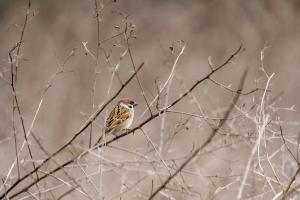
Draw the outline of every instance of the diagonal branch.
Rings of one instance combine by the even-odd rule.
[[[94,144],[92,148],[82,153],[75,156],[69,160],[65,162],[59,166],[53,169],[46,174],[40,177],[29,185],[23,187],[23,188],[8,197],[11,199],[17,196],[31,188],[34,184],[46,178],[50,175],[62,169],[72,163],[77,159],[85,155],[90,151],[97,148],[101,148],[125,136],[138,130],[161,114],[165,112],[170,108],[174,106],[179,102],[192,91],[200,84],[202,83],[226,65],[235,58],[242,48],[241,44],[238,49],[223,63],[217,67],[209,73],[204,77],[195,82],[188,90],[175,100],[167,107],[162,109],[157,113],[150,116],[136,127],[128,131],[123,133],[116,137],[104,143],[99,144],[98,142]],[[134,74],[125,82],[117,93],[106,103],[93,114],[90,118],[82,127],[73,137],[73,138],[62,147],[45,160],[36,168],[37,170],[49,160],[61,151],[72,143],[91,123],[104,109],[114,98],[116,98],[126,85],[132,80],[136,73],[140,70],[144,63],[142,63]],[[0,196],[0,199],[5,197],[9,192],[22,182],[33,173],[36,171],[31,171],[7,189],[6,194],[5,193]]]
[[[164,189],[171,180],[179,173],[198,155],[200,151],[206,147],[212,140],[218,131],[224,124],[226,120],[225,119],[228,118],[228,117],[233,109],[239,98],[240,94],[236,94],[231,104],[224,115],[224,120],[221,120],[218,126],[219,127],[213,128],[213,129],[210,135],[201,146],[196,149],[180,166],[177,170],[162,183],[154,192],[150,195],[149,200],[153,199],[160,191]],[[239,87],[240,91],[243,87],[247,73],[247,71],[246,69],[240,81]]]
[[[137,69],[137,71],[132,74],[128,79],[112,97],[105,103],[99,108],[98,108],[96,112],[91,115],[91,116],[74,135],[71,139],[60,148],[45,159],[42,163],[35,167],[35,169],[31,171],[18,180],[8,188],[7,189],[6,193],[8,193],[12,190],[18,185],[33,174],[34,173],[35,173],[50,160],[55,156],[58,154],[71,144],[76,138],[82,134],[82,132],[86,130],[89,126],[100,114],[123,90],[141,69],[144,65],[144,63],[142,63]],[[44,179],[46,175],[43,176],[38,178],[35,182],[39,182],[40,180]],[[72,163],[74,161],[70,162],[65,165],[64,164],[58,167],[60,169],[62,168],[68,164]],[[0,196],[0,199],[4,198],[5,194],[4,194]]]

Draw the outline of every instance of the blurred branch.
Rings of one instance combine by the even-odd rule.
[[[285,200],[289,195],[289,191],[291,187],[291,185],[295,182],[296,178],[300,172],[300,164],[298,158],[298,154],[297,152],[297,157],[295,157],[295,156],[290,149],[287,144],[285,139],[283,135],[283,131],[281,125],[280,127],[280,131],[281,137],[285,146],[289,153],[295,161],[297,164],[298,169],[296,171],[289,182],[285,190],[283,190],[282,194],[282,198],[280,199]],[[298,153],[298,148],[297,151]]]
[[[185,46],[183,46],[180,50],[180,51],[177,55],[175,60],[173,62],[172,68],[170,73],[167,79],[164,83],[162,87],[160,88],[158,88],[158,93],[150,103],[149,107],[150,106],[152,106],[155,102],[156,100],[157,102],[156,106],[158,109],[158,103],[160,96],[162,92],[169,83],[169,82],[174,75],[175,69],[179,60],[179,59],[183,53],[184,49],[185,51]],[[141,117],[145,114],[147,110],[146,110],[141,114],[140,118]]]
[[[28,23],[29,17],[31,6],[31,0],[28,0],[27,8],[25,17],[24,22],[21,33],[19,41],[17,44],[17,61],[19,58],[21,49],[21,45],[22,45],[25,32],[26,28]],[[16,71],[15,75],[15,79],[16,80],[12,79],[12,85],[14,81],[18,81],[17,80],[17,75],[18,65],[18,61],[15,69]]]
[[[60,200],[72,193],[72,192],[76,190],[76,188],[70,188],[69,190],[60,195],[57,199],[58,200]]]
[[[12,109],[13,115],[13,127],[15,139],[15,146],[18,175],[18,179],[20,179],[19,160],[17,150],[16,132],[15,127],[15,120],[14,116],[15,108],[17,109],[18,115],[21,122],[21,123],[24,139],[26,143],[31,160],[34,160],[33,157],[31,149],[29,144],[25,127],[25,124],[23,116],[21,112],[19,101],[17,96],[16,87],[17,78],[18,66],[19,68],[18,62],[20,55],[21,47],[23,43],[23,40],[29,17],[31,5],[31,1],[29,0],[28,1],[28,3],[26,13],[19,40],[15,45],[9,52],[9,57],[11,69],[11,86],[13,93],[13,111]],[[10,173],[9,172],[4,183],[4,185],[9,177]],[[35,163],[33,162],[32,161],[33,168],[36,169]],[[15,50],[16,50],[15,60],[14,58],[13,58]],[[38,175],[36,171],[36,176],[38,179]]]
[[[292,177],[288,184],[286,188],[283,192],[282,195],[284,196],[280,199],[284,200],[288,197],[289,193],[288,193],[290,189],[292,184],[295,182],[296,178],[298,175],[299,173],[300,175],[300,167],[298,164],[298,168]]]
[[[97,67],[99,63],[99,59],[98,61],[99,56],[99,52],[100,34],[100,16],[99,11],[100,13],[98,6],[98,1],[96,0],[94,0],[94,4],[95,8],[94,7],[96,21],[97,25],[97,37],[96,54],[96,65],[94,68],[94,78],[93,83],[91,89],[92,87],[92,110],[94,110],[95,106],[95,102],[94,104],[95,99],[96,85],[97,81],[97,77],[99,73],[97,71]],[[90,126],[89,139],[89,149],[91,146],[92,140],[93,128],[93,124],[92,122]]]
[[[221,120],[218,126],[219,127],[213,128],[213,129],[209,136],[202,145],[195,150],[178,168],[175,172],[164,181],[154,192],[150,195],[149,200],[153,199],[160,191],[164,189],[171,180],[179,173],[198,155],[200,151],[206,147],[212,140],[218,131],[224,124],[226,120],[225,119],[228,118],[228,117],[233,109],[239,98],[240,94],[236,94],[231,104],[224,115],[224,120]],[[239,90],[241,90],[243,88],[245,80],[247,74],[247,70],[245,70],[239,84]]]
[[[173,64],[172,70],[170,74],[168,83],[166,87],[166,95],[164,105],[164,107],[166,107],[168,106],[170,93],[171,85],[172,84],[175,73],[175,67],[177,64],[179,58],[183,53],[185,49],[186,46],[184,42],[182,40],[180,43],[180,51],[177,56],[175,61],[172,58]],[[159,149],[160,153],[162,153],[164,145],[165,126],[166,118],[167,113],[165,111],[161,116],[161,121],[160,134],[160,138]],[[159,100],[160,93],[158,93],[158,98]],[[173,49],[172,48],[171,53],[173,53]]]
[[[36,166],[36,168],[25,175],[21,178],[19,179],[8,188],[6,192],[8,193],[18,185],[22,182],[29,177],[44,165],[55,156],[65,149],[67,147],[79,136],[86,130],[89,126],[100,114],[123,90],[130,82],[134,77],[141,69],[144,65],[144,63],[142,63],[137,69],[137,71],[132,74],[127,80],[114,95],[99,108],[98,108],[96,112],[91,115],[90,117],[74,135],[71,139],[60,148],[45,159],[40,165]],[[55,169],[54,172],[73,162],[75,160],[71,160]],[[24,187],[24,189],[14,195],[13,194],[10,198],[14,197],[23,192],[27,191],[32,185],[29,187]],[[38,182],[43,179],[47,177],[49,175],[45,175],[39,178],[34,182]],[[5,195],[5,194],[1,194],[0,199],[2,199]],[[51,174],[53,173],[48,173]]]
[[[289,153],[297,164],[299,167],[300,165],[300,164],[297,157],[293,154],[291,150],[287,144],[285,139],[283,135],[283,131],[281,126],[279,127],[280,129],[280,134],[283,141],[284,145]]]
[[[247,92],[244,92],[240,90],[234,90],[229,87],[231,86],[227,86],[223,84],[218,82],[211,78],[209,78],[210,81],[219,86],[233,93],[237,93],[241,95],[248,95],[253,93],[257,91],[263,91],[266,89],[256,88],[251,90]],[[266,90],[269,92],[270,92],[270,90]]]
[[[129,55],[131,63],[132,63],[132,68],[133,66],[134,71],[136,71],[136,67],[134,61],[131,51],[129,40],[133,37],[132,34],[133,34],[133,30],[130,30],[128,35],[127,31],[125,31],[124,36],[125,34],[125,39]],[[150,107],[146,97],[145,94],[143,87],[137,74],[136,77],[138,83],[143,97],[146,103],[146,104],[151,116],[153,115],[153,114]],[[125,30],[128,30],[127,26],[128,26],[126,23],[126,28]]]
[[[52,87],[52,83],[57,76],[67,73],[73,72],[75,72],[71,70],[69,71],[65,71],[61,69],[62,67],[62,65],[58,62],[57,61],[58,68],[56,72],[51,76],[47,82],[46,86],[45,86],[42,94],[38,105],[34,115],[33,119],[27,132],[26,137],[28,138],[32,132],[33,127],[37,118],[37,116],[40,110],[46,94],[50,87]],[[8,173],[6,180],[7,180],[10,175],[11,172],[16,164],[19,169],[19,156],[23,150],[23,149],[26,144],[28,145],[27,141],[25,139],[22,144],[19,150],[15,149],[17,157],[10,168],[11,169]],[[64,63],[68,61],[72,56],[69,55],[65,60]],[[15,133],[15,128],[13,125],[13,129]],[[18,179],[20,178],[19,176]],[[16,141],[15,142],[16,144]]]
[[[71,189],[78,191],[81,193],[83,193],[90,199],[92,199],[88,194],[72,176],[64,169],[62,169],[63,173],[71,180],[72,180],[75,185],[75,186],[70,185],[72,184],[67,184],[68,187],[72,187]],[[39,139],[39,137],[38,139],[32,131],[32,136],[35,141],[38,145],[39,147],[45,155],[50,156],[50,154],[42,145]],[[53,161],[58,167],[59,165],[59,164],[54,158]],[[79,188],[80,188],[80,190],[76,189]]]
[[[141,123],[136,127],[124,133],[123,133],[116,137],[102,144],[97,144],[97,142],[94,146],[94,148],[99,147],[101,147],[109,144],[125,136],[138,130],[146,124],[151,121],[157,117],[161,114],[165,112],[175,105],[179,102],[192,91],[201,83],[208,79],[211,76],[225,66],[234,58],[235,58],[240,51],[242,47],[243,46],[239,46],[239,48],[222,64],[216,68],[204,77],[197,81],[185,92],[179,97],[175,100],[168,106],[162,109],[158,112],[152,116],[149,117]]]
[[[120,32],[107,38],[102,40],[102,41],[99,42],[98,46],[100,46],[105,43],[111,40],[112,39],[113,39],[119,36],[123,35],[125,30],[124,30]]]
[[[96,53],[96,57],[98,61],[99,52],[100,36],[100,21],[99,17],[100,19],[98,4],[97,0],[94,0],[94,4],[95,8],[94,7],[96,21],[97,23],[97,40]]]
[[[215,73],[228,64],[231,60],[235,58],[242,48],[242,44],[227,60],[205,76],[194,83],[188,90],[175,100],[167,107],[162,109],[155,114],[149,117],[133,129],[129,130],[110,140],[100,144],[99,143],[95,143],[92,148],[82,153],[75,156],[69,160],[65,162],[59,166],[53,169],[46,174],[38,178],[38,179],[26,186],[23,186],[20,190],[9,196],[10,199],[15,197],[26,191],[30,188],[36,183],[46,178],[50,175],[62,169],[66,166],[72,163],[77,159],[85,155],[90,151],[97,148],[101,148],[130,134],[138,130],[151,121],[156,118],[161,114],[165,112],[170,108],[174,106],[179,102],[192,91],[201,83],[202,83]],[[69,141],[43,161],[40,165],[36,167],[36,169],[28,173],[23,177],[8,188],[7,189],[7,194],[11,191],[33,173],[41,167],[53,157],[59,153],[71,144],[97,117],[106,107],[106,106],[118,96],[125,87],[133,78],[139,70],[143,67],[144,63],[142,63],[137,69],[137,70],[121,87],[115,94],[115,95],[99,108],[82,126]],[[0,199],[5,197],[5,193],[0,196]]]
[[[271,80],[274,75],[274,72],[271,76],[267,76],[267,81],[264,92],[261,99],[259,111],[257,115],[258,118],[256,124],[257,127],[256,127],[258,134],[258,136],[252,149],[246,166],[241,184],[238,191],[237,198],[237,199],[241,199],[246,182],[254,156],[257,150],[259,156],[260,146],[260,144],[264,133],[267,126],[269,122],[270,115],[266,115],[265,112],[265,104],[266,94]]]

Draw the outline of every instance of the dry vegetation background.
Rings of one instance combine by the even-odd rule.
[[[254,0],[248,1],[230,0],[226,1],[214,0],[163,0],[115,1],[73,0],[32,0],[29,10],[27,1],[0,0],[0,169],[1,179],[0,194],[2,199],[242,199],[300,199],[299,161],[298,157],[299,131],[299,84],[300,2],[296,0]],[[108,146],[92,147],[101,135],[105,117],[121,97],[130,97],[138,103],[132,128],[137,127],[151,116],[145,100],[150,104],[158,93],[160,98],[150,107],[154,115],[161,108],[164,112],[130,134],[112,141]],[[138,75],[142,88],[135,76],[113,100],[101,112],[94,121],[89,118],[111,98],[134,72],[130,51],[136,68],[145,62]],[[210,77],[214,81],[206,79],[184,98],[180,98],[196,81],[201,79],[223,63],[238,49],[242,42],[242,48],[230,62]],[[89,119],[93,122],[73,141],[55,156],[49,156],[68,142]],[[214,136],[186,167],[179,171],[179,167],[210,137]],[[150,197],[165,180],[176,172],[180,172],[154,196]],[[237,92],[245,68],[249,71],[241,92]],[[15,70],[14,93],[11,84],[11,68]],[[20,41],[27,9],[27,20],[22,42],[15,46]],[[164,108],[180,97],[179,103],[168,109]],[[230,111],[234,95],[239,98]],[[14,94],[16,94],[21,115],[17,109]],[[9,52],[14,47],[12,54],[12,63],[9,58]],[[224,114],[230,112],[230,116],[223,120]],[[125,37],[129,37],[129,52]],[[216,135],[211,135],[212,130],[217,130]],[[23,138],[26,132],[28,142]],[[30,173],[36,167],[37,173]],[[58,167],[70,160],[69,164]],[[23,119],[25,129],[21,128]],[[29,146],[33,159],[29,153]]]

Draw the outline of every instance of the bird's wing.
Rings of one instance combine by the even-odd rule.
[[[125,121],[130,118],[131,114],[131,112],[127,109],[120,106],[116,106],[111,112],[109,116],[106,121],[106,129],[105,133],[107,133],[111,131],[117,127],[118,126]]]

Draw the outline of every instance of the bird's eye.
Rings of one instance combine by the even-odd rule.
[[[133,105],[129,105],[127,106],[131,109],[133,109]]]

